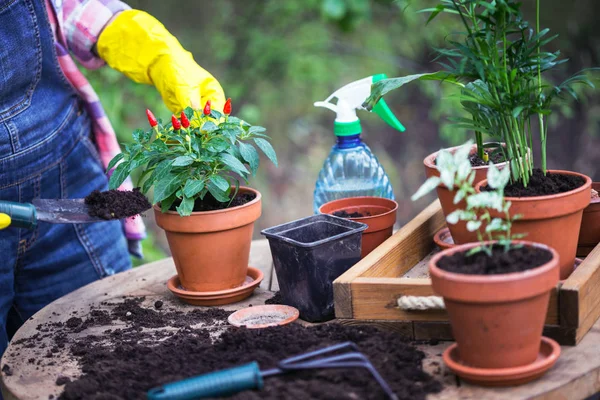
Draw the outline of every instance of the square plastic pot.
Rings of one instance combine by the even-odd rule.
[[[261,233],[268,238],[283,302],[298,309],[303,320],[311,322],[325,321],[334,318],[333,281],[360,260],[362,233],[368,225],[324,214],[309,217],[263,230]]]

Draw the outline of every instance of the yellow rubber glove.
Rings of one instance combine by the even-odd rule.
[[[188,106],[198,109],[202,108],[207,100],[211,100],[213,109],[221,111],[225,101],[223,90],[220,84],[213,76],[194,61],[192,54],[184,49],[179,42],[157,19],[142,11],[136,10],[126,10],[115,17],[106,27],[100,35],[97,44],[98,55],[112,67],[138,83],[153,84],[159,92],[168,108],[176,115]]]
[[[11,218],[9,215],[2,213],[0,213],[0,230],[7,228],[11,223]]]

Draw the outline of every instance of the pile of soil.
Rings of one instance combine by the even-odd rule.
[[[56,344],[56,352],[66,346],[71,357],[78,361],[84,375],[76,379],[58,376],[56,384],[65,388],[59,399],[69,400],[74,399],[145,399],[148,390],[159,385],[257,360],[262,370],[274,367],[279,360],[337,343],[351,341],[367,356],[400,399],[425,399],[427,394],[441,391],[441,384],[422,370],[423,353],[402,339],[398,333],[380,331],[374,328],[330,324],[307,328],[295,324],[264,329],[231,328],[226,321],[229,312],[215,308],[206,311],[196,310],[186,313],[171,309],[166,305],[143,308],[141,298],[115,304],[103,303],[104,310],[97,308],[86,318],[73,317],[65,323],[49,323],[38,326],[40,333],[19,342],[26,347],[40,346],[40,335],[50,336]],[[385,399],[384,393],[366,369],[332,369],[297,372],[266,378],[263,390],[241,392],[232,399],[280,399],[284,398],[345,399]],[[81,327],[106,326],[103,335],[82,335]],[[4,366],[3,372],[10,371],[10,366]],[[55,349],[47,351],[51,358]],[[223,331],[219,336],[214,329]]]
[[[215,199],[210,193],[207,193],[203,200],[197,199],[194,205],[193,212],[206,211],[211,211],[218,210],[240,206],[245,204],[255,199],[256,195],[253,193],[238,193],[231,203],[227,202],[220,202]],[[170,209],[174,212],[181,201],[179,200],[174,202]]]
[[[505,188],[504,195],[508,197],[527,197],[549,195],[564,193],[578,188],[585,184],[585,180],[579,176],[548,173],[544,175],[542,169],[534,169],[527,188],[520,182],[509,183]],[[484,186],[481,190],[493,190],[488,186]]]
[[[345,218],[360,218],[368,216],[371,216],[371,213],[367,212],[365,214],[358,212],[349,213],[344,210],[340,210],[342,211],[337,211],[333,213],[333,215],[338,217]]]
[[[151,208],[152,206],[146,197],[140,191],[138,187],[130,191],[112,190],[104,192],[96,190],[85,198],[85,204],[88,205],[88,212],[90,216],[95,216],[106,220],[127,218],[137,215]]]
[[[552,258],[552,253],[544,249],[533,247],[522,247],[512,248],[507,251],[501,246],[493,246],[491,257],[482,251],[472,255],[467,255],[467,252],[463,252],[455,253],[450,256],[444,256],[438,261],[437,266],[441,269],[450,272],[473,275],[491,275],[511,273],[524,271],[535,268],[549,262]]]
[[[273,296],[265,301],[265,304],[284,304],[283,301],[283,297],[280,292],[281,291],[277,291]]]
[[[486,166],[489,165],[489,161],[492,161],[495,165],[506,161],[505,160],[504,155],[500,152],[495,152],[486,149],[485,151],[488,155],[489,160],[487,162],[480,158],[477,153],[472,154],[468,157],[472,167]]]

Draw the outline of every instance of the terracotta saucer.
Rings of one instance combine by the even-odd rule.
[[[538,357],[532,364],[510,368],[488,369],[470,367],[462,364],[460,360],[456,343],[455,343],[445,350],[443,354],[443,359],[445,363],[454,373],[462,378],[466,381],[475,384],[485,386],[514,386],[524,384],[540,377],[554,365],[560,355],[561,349],[557,342],[543,336]]]
[[[235,312],[228,317],[228,322],[233,325],[238,327],[243,326],[254,329],[257,328],[263,328],[288,324],[299,318],[299,310],[291,306],[271,304],[273,305],[263,305],[250,307],[239,310]]]
[[[434,235],[433,239],[437,246],[439,246],[442,250],[450,248],[455,246],[453,239],[449,230],[449,228],[445,227],[440,230]]]
[[[243,300],[250,296],[263,279],[264,275],[260,270],[249,266],[245,282],[241,286],[234,288],[220,291],[200,292],[188,291],[182,288],[177,274],[170,278],[167,283],[167,287],[173,294],[189,304],[201,306],[211,306],[229,304]]]

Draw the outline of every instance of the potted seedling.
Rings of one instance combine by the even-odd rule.
[[[362,243],[361,258],[363,258],[392,235],[394,225],[396,221],[396,217],[398,206],[397,202],[390,199],[378,197],[363,196],[361,197],[356,197],[334,200],[324,204],[319,209],[319,213],[329,214],[367,224],[368,228],[363,232],[362,239]]]
[[[261,194],[257,190],[240,185],[240,179],[246,182],[249,176],[257,172],[259,165],[259,154],[253,144],[261,149],[273,163],[277,164],[276,156],[263,127],[251,125],[231,115],[231,102],[229,98],[222,112],[211,109],[209,101],[202,110],[185,109],[179,119],[172,115],[171,123],[161,124],[148,109],[147,113],[151,129],[146,131],[139,129],[133,132],[133,143],[125,146],[125,150],[111,161],[109,168],[116,167],[110,178],[110,187],[115,188],[133,171],[140,168],[142,172],[139,182],[143,192],[148,193],[153,187],[153,200],[156,222],[166,233],[181,285],[186,291],[201,292],[211,292],[239,287],[246,279],[254,222],[261,216]]]
[[[583,209],[590,203],[590,177],[574,172],[548,169],[546,150],[548,131],[546,120],[556,102],[564,99],[567,94],[577,98],[573,86],[579,84],[594,86],[584,73],[579,73],[558,85],[552,85],[542,79],[542,74],[567,61],[559,59],[559,52],[544,51],[543,47],[557,36],[549,36],[548,29],[540,30],[539,18],[540,12],[539,0],[536,9],[536,26],[532,27],[523,18],[518,1],[460,0],[441,0],[435,8],[427,10],[431,12],[430,22],[440,13],[448,13],[459,18],[465,29],[461,34],[462,42],[450,41],[451,49],[441,51],[444,71],[434,74],[426,74],[415,79],[440,79],[461,84],[461,102],[472,118],[457,120],[459,125],[475,132],[490,135],[504,144],[500,148],[510,167],[511,179],[504,192],[512,203],[511,212],[523,215],[514,225],[515,232],[528,233],[528,239],[555,248],[560,255],[561,277],[567,278],[573,269]],[[384,93],[405,83],[401,80],[380,81],[374,86],[372,104]],[[532,146],[534,135],[540,139],[540,169],[534,169],[534,152]],[[488,187],[484,180],[476,187],[485,191]],[[461,244],[465,238],[457,236],[454,241]],[[457,207],[456,194],[452,192],[453,202]],[[439,198],[444,203],[443,195]]]
[[[443,174],[453,181],[460,196],[465,199],[465,209],[459,209],[448,215],[447,221],[451,224],[464,220],[469,231],[477,233],[478,241],[443,250],[431,259],[429,267],[433,290],[444,298],[457,348],[444,354],[444,359],[460,375],[465,366],[482,370],[503,369],[527,366],[534,363],[540,353],[543,326],[549,303],[550,291],[559,282],[559,257],[556,251],[550,247],[529,241],[520,240],[524,235],[513,232],[514,223],[519,217],[510,212],[511,202],[502,195],[510,177],[509,169],[500,170],[491,163],[486,176],[491,190],[477,193],[472,185],[475,175],[467,156],[472,145],[468,144],[456,151],[453,155],[446,151],[441,151],[438,166]],[[431,177],[413,197],[413,201],[435,188],[436,177]],[[499,213],[501,217],[493,216],[491,210]]]

